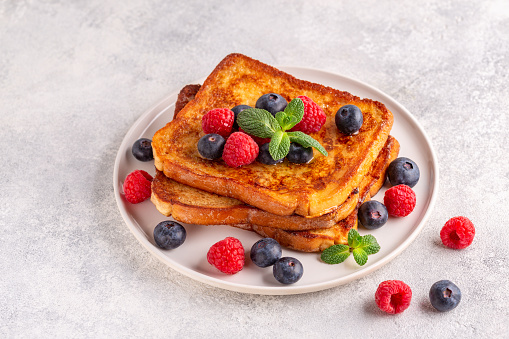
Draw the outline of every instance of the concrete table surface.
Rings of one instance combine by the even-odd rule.
[[[0,144],[2,163],[0,171],[0,337],[182,337],[373,338],[509,338],[509,297],[508,212],[509,196],[508,117],[509,97],[509,4],[505,0],[483,1],[259,1],[98,1],[5,1],[0,2]],[[402,254],[381,269],[352,283],[316,293],[287,296],[264,296],[236,293],[204,285],[176,272],[154,258],[136,240],[122,220],[113,195],[112,176],[115,155],[127,130],[148,107],[188,82],[206,76],[222,58],[232,52],[240,52],[269,64],[311,67],[346,75],[369,83],[398,100],[417,118],[432,140],[440,165],[440,189],[434,211],[420,235]],[[413,289],[413,303],[403,314],[392,316],[381,313],[373,302],[377,284],[388,279],[401,279]],[[465,215],[477,226],[474,244],[462,251],[448,250],[440,244],[439,230],[450,217]],[[431,284],[440,279],[451,279],[463,290],[463,300],[453,312],[439,314],[431,308],[427,295]]]

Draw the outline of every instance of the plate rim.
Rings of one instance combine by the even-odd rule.
[[[169,261],[167,257],[148,240],[144,233],[138,231],[124,207],[119,190],[119,167],[123,152],[126,149],[128,138],[139,126],[149,119],[150,123],[159,117],[165,110],[160,111],[150,118],[151,114],[160,106],[167,103],[171,98],[178,95],[178,91],[174,91],[166,95],[142,113],[126,133],[118,149],[114,164],[113,175],[113,184],[116,203],[124,222],[138,241],[153,255],[169,267],[190,278],[205,284],[227,290],[244,293],[266,295],[280,295],[301,294],[319,291],[342,285],[358,279],[367,275],[387,264],[406,249],[416,238],[420,233],[430,217],[438,196],[439,180],[439,169],[437,157],[431,141],[425,130],[414,116],[401,104],[396,100],[376,87],[354,78],[336,73],[314,68],[295,66],[276,66],[281,70],[288,73],[310,72],[315,73],[349,82],[374,92],[379,96],[384,98],[383,105],[397,107],[413,124],[421,133],[429,148],[431,155],[432,178],[429,179],[433,184],[431,188],[431,198],[427,209],[415,230],[401,243],[395,249],[373,264],[355,271],[343,277],[322,282],[301,286],[297,285],[273,286],[252,286],[218,279],[190,269],[183,265]],[[204,77],[189,83],[203,83]],[[311,81],[306,79],[302,80]]]

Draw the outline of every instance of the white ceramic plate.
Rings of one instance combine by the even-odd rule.
[[[417,198],[416,209],[406,218],[390,218],[387,224],[380,229],[368,232],[375,236],[381,246],[380,252],[371,256],[363,267],[357,266],[351,255],[343,264],[329,265],[320,261],[318,253],[303,253],[283,248],[283,256],[294,256],[302,262],[304,269],[303,277],[294,285],[282,285],[273,278],[272,268],[259,268],[249,261],[249,249],[261,237],[254,233],[227,226],[214,226],[186,225],[187,237],[183,245],[173,250],[161,250],[153,243],[153,229],[160,222],[168,219],[159,213],[149,200],[135,205],[128,203],[122,195],[122,185],[125,178],[132,170],[143,169],[154,176],[155,172],[153,162],[145,163],[137,161],[131,154],[131,145],[141,137],[152,138],[154,133],[172,119],[174,107],[178,92],[172,93],[142,115],[127,133],[121,145],[116,158],[113,177],[115,196],[120,211],[127,225],[138,241],[146,247],[150,253],[175,270],[195,280],[214,286],[239,292],[261,294],[291,294],[304,293],[326,289],[355,280],[383,266],[403,251],[416,237],[425,224],[430,214],[438,192],[438,167],[436,157],[428,137],[414,117],[400,104],[384,93],[362,82],[343,76],[312,69],[292,67],[279,67],[283,70],[299,78],[347,91],[357,96],[370,98],[384,103],[394,114],[394,124],[391,134],[397,138],[401,145],[400,156],[410,157],[419,165],[421,174],[420,180],[414,188]],[[209,264],[206,259],[206,253],[211,245],[229,235],[239,239],[246,250],[246,263],[242,271],[234,275],[223,274]],[[383,201],[385,187],[373,199]],[[369,233],[360,226],[359,230],[362,234]],[[201,83],[203,79],[190,83]]]

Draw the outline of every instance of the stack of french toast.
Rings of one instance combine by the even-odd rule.
[[[152,183],[151,201],[162,214],[184,223],[204,225],[229,225],[256,232],[262,236],[274,238],[283,246],[305,252],[319,252],[335,244],[346,244],[348,230],[357,227],[357,211],[361,204],[375,195],[385,182],[385,172],[388,166],[398,155],[399,143],[390,133],[393,122],[393,115],[382,103],[368,99],[361,99],[349,93],[299,79],[268,65],[240,54],[231,54],[224,58],[202,84],[185,86],[179,94],[173,119],[154,134],[152,145],[157,172]],[[248,165],[230,168],[223,160],[208,160],[200,156],[197,147],[198,140],[205,135],[202,129],[202,117],[209,111],[216,108],[231,108],[241,104],[254,107],[258,98],[267,93],[278,93],[288,101],[302,95],[309,97],[322,108],[327,117],[325,123],[319,131],[309,134],[327,150],[327,157],[313,149],[313,160],[304,164],[295,164],[286,160],[279,164],[267,165],[256,161]],[[362,128],[355,135],[343,135],[335,125],[335,116],[339,108],[348,104],[359,106],[363,116]]]

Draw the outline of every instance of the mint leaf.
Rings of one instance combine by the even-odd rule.
[[[249,108],[239,113],[237,117],[237,123],[246,133],[254,135],[261,138],[271,138],[276,131],[281,131],[281,127],[276,119],[268,111],[261,109],[253,108]]]
[[[321,260],[329,264],[338,264],[343,262],[349,257],[350,253],[350,249],[348,245],[347,245],[337,244],[339,245],[334,245],[329,247],[322,252],[321,256]]]
[[[284,131],[287,129],[284,127],[290,124],[291,117],[286,114],[285,112],[281,111],[279,112],[277,112],[275,116],[276,119],[280,125],[283,131]]]
[[[296,131],[292,132],[287,132],[290,138],[290,142],[295,142],[299,144],[304,147],[313,147],[319,151],[319,152],[325,156],[328,156],[328,154],[321,144],[310,136],[300,131]]]
[[[361,266],[362,266],[367,262],[368,258],[368,254],[361,248],[357,248],[352,251],[355,261]]]
[[[290,141],[287,133],[280,131],[276,131],[273,135],[269,144],[269,152],[274,160],[278,160],[283,158],[289,153],[290,145]]]
[[[299,98],[295,98],[288,104],[284,110],[285,115],[289,118],[285,125],[281,124],[283,131],[288,130],[292,128],[303,119],[304,113],[304,105],[303,101]]]
[[[365,265],[368,259],[368,255],[374,254],[380,251],[380,247],[375,237],[369,234],[361,236],[356,229],[351,229],[348,233],[348,245],[334,245],[324,250],[321,255],[321,260],[329,264],[335,264],[343,262],[352,253],[357,264],[361,266]]]
[[[362,236],[361,242],[358,248],[362,248],[367,254],[368,255],[378,253],[380,249],[380,245],[378,243],[376,239],[373,235],[367,234],[369,235],[366,235]]]
[[[358,232],[358,231],[352,228],[348,233],[348,245],[353,248],[357,248],[361,243],[362,238]]]

